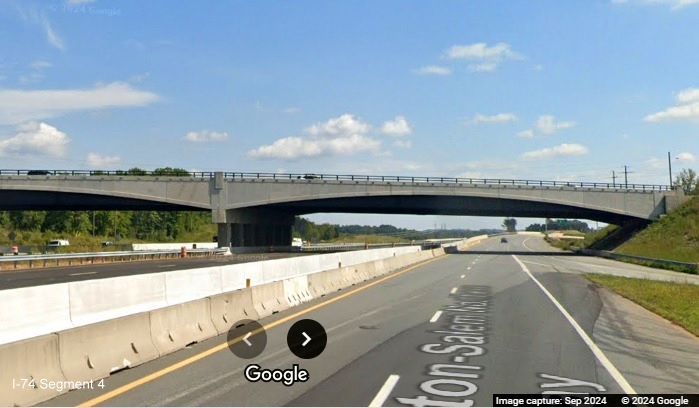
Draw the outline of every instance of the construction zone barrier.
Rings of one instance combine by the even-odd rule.
[[[189,345],[217,335],[218,333],[211,319],[210,312],[209,297],[187,303],[175,305],[149,312],[150,316],[150,328],[153,341],[161,356],[185,347]]]
[[[159,357],[159,353],[151,339],[149,313],[140,313],[135,315],[114,319],[68,330],[58,333],[61,367],[67,379],[71,381],[85,381],[103,378],[116,371],[141,364]]]
[[[284,292],[284,285],[282,281],[276,281],[278,282],[273,282],[251,287],[253,305],[260,319],[273,314],[287,309],[290,307]]]
[[[49,334],[0,346],[0,406],[24,406],[33,405],[48,400],[68,391],[62,387],[50,386],[54,384],[64,384],[66,379],[61,370],[59,352],[59,340],[57,334]]]
[[[308,286],[308,277],[304,275],[299,277],[284,280],[283,283],[284,293],[289,305],[293,307],[309,301],[313,299],[313,297],[310,293]]]
[[[249,289],[242,289],[236,291],[210,297],[211,318],[214,325],[219,334],[227,333],[239,320],[256,320],[260,318],[254,307],[252,300],[252,291]]]

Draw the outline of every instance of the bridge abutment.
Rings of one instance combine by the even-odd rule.
[[[216,221],[218,225],[218,246],[243,247],[254,247],[287,246],[291,245],[292,235],[292,227],[294,223],[294,215],[274,210],[257,208],[226,210],[224,223],[220,219]]]

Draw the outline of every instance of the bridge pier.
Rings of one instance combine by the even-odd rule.
[[[287,246],[291,245],[292,235],[292,227],[294,223],[294,215],[268,209],[251,208],[245,209],[225,210],[225,220],[215,219],[218,226],[218,246],[243,247],[254,247]]]

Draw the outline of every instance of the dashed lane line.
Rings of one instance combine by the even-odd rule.
[[[388,378],[377,394],[368,406],[371,407],[381,407],[384,403],[397,383],[400,377],[397,375],[391,374]]]

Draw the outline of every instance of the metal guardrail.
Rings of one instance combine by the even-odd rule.
[[[224,178],[233,180],[238,179],[307,180],[385,182],[424,183],[443,183],[481,185],[520,186],[539,187],[562,187],[587,188],[644,191],[671,191],[673,186],[653,184],[620,184],[616,183],[551,181],[541,180],[503,179],[473,178],[397,176],[345,175],[330,174],[269,173],[225,172]],[[185,174],[171,174],[156,172],[129,173],[125,171],[76,170],[0,170],[0,175],[15,176],[13,175],[44,177],[65,175],[74,176],[112,176],[135,177],[143,176],[152,177],[169,177],[214,178],[214,172],[193,172]]]
[[[646,257],[616,253],[608,251],[585,249],[580,249],[577,251],[583,254],[595,256],[622,261],[640,261],[650,263],[661,266],[667,266],[674,267],[693,274],[699,273],[699,263],[693,263],[669,260]]]
[[[10,269],[6,266],[11,263],[10,268],[17,269],[21,264],[26,263],[28,267],[59,265],[78,265],[103,262],[107,259],[114,261],[128,261],[150,259],[159,259],[177,257],[181,256],[181,250],[160,250],[158,251],[122,251],[79,253],[48,254],[26,255],[7,255],[0,257],[0,269]],[[187,249],[186,254],[193,254],[212,255],[227,253],[228,248],[204,249]]]

